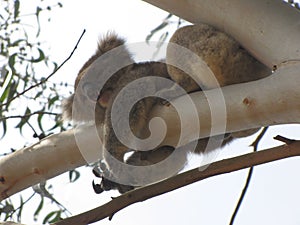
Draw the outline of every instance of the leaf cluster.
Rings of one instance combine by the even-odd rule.
[[[52,74],[58,67],[57,63],[53,61],[48,53],[47,43],[42,38],[42,34],[44,26],[44,21],[50,21],[51,17],[51,11],[55,8],[59,8],[63,5],[59,2],[53,4],[53,1],[37,0],[29,4],[18,0],[0,0],[0,138],[6,137],[12,127],[19,130],[20,134],[24,135],[24,131],[32,130],[31,136],[41,139],[53,132],[59,132],[65,129],[60,118],[60,103],[62,99],[61,89],[65,89],[68,84],[62,83],[57,83],[51,80],[48,74]],[[46,198],[52,202],[57,206],[54,210],[49,210],[44,217],[43,223],[51,223],[60,219],[67,211],[64,207],[49,197],[35,191],[31,196],[24,200],[24,195],[20,195],[18,199],[8,199],[0,203],[0,220],[10,220],[21,221],[24,209],[24,205],[32,199],[40,196],[40,200],[35,210],[33,209],[33,218],[36,222],[41,214]],[[80,175],[76,170],[70,173],[70,182],[76,181]],[[15,151],[12,147],[9,151],[0,152],[0,156],[4,156]]]
[[[23,7],[27,4],[18,0],[7,0],[1,2],[0,13],[0,126],[1,124],[0,136],[4,137],[7,133],[9,127],[7,122],[13,119],[16,123],[15,127],[22,133],[24,127],[27,126],[32,130],[34,137],[43,137],[49,135],[55,128],[64,129],[60,121],[59,107],[61,99],[60,90],[64,88],[67,84],[51,82],[45,79],[46,74],[54,71],[57,67],[57,63],[51,59],[47,52],[46,44],[41,39],[42,28],[41,23],[53,8],[63,6],[60,2],[53,5],[46,4],[46,2],[41,0],[32,5],[29,13],[23,14]]]

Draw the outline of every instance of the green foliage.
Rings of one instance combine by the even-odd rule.
[[[0,215],[3,214],[4,214],[4,220],[7,220],[8,219],[10,214],[14,211],[14,207],[12,203],[11,202],[6,200],[5,202],[4,200],[4,202],[0,204]]]
[[[52,9],[62,7],[62,4],[58,2],[53,5],[53,0],[48,2],[40,0],[31,3],[29,8],[28,3],[17,0],[0,0],[1,5],[0,10],[0,124],[0,137],[4,137],[7,133],[10,121],[13,120],[20,132],[26,127],[32,129],[32,136],[39,137],[45,137],[55,129],[59,131],[64,130],[59,115],[60,112],[59,107],[62,96],[59,95],[59,89],[62,89],[64,84],[57,84],[49,82],[45,74],[51,74],[57,67],[57,63],[51,60],[47,53],[47,49],[44,43],[41,39],[42,25],[45,20],[45,16],[49,14]],[[22,114],[17,113],[23,105],[24,109]]]
[[[69,180],[70,182],[74,182],[80,178],[80,172],[76,170],[73,170],[69,171]]]
[[[38,219],[38,217],[44,205],[44,199],[42,196],[39,204],[37,208],[34,213],[34,220],[37,221]]]
[[[62,99],[60,92],[61,89],[65,89],[66,84],[61,83],[57,84],[50,79],[58,67],[57,63],[49,58],[47,43],[42,38],[43,30],[45,22],[49,21],[50,13],[53,9],[62,7],[62,3],[48,0],[37,0],[29,2],[17,0],[0,0],[0,138],[6,138],[10,129],[14,128],[19,130],[21,134],[28,138],[28,130],[32,132],[29,137],[36,137],[40,139],[54,132],[59,132],[65,129],[61,121],[60,114],[60,103]],[[36,222],[43,213],[43,223],[50,223],[59,220],[63,215],[67,216],[67,211],[48,191],[51,186],[46,188],[45,184],[41,184],[36,188],[31,196],[25,198],[24,195],[19,195],[20,198],[8,199],[0,202],[0,221],[12,220],[21,221],[22,217],[26,208],[25,204],[35,197],[40,197],[40,200],[32,211],[32,217]],[[73,182],[79,178],[79,174],[76,170],[70,173],[70,181]],[[11,145],[11,149],[7,151],[1,148],[0,157],[15,151]],[[47,208],[45,213],[46,200],[54,203],[52,209]]]
[[[52,211],[54,212],[50,212],[45,218],[44,217],[43,224],[50,223],[54,223],[60,220],[61,220],[61,211]]]

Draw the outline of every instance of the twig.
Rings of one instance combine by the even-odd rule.
[[[40,114],[48,115],[52,115],[56,116],[60,114],[56,113],[50,112],[37,111],[36,112],[30,113],[23,115],[16,115],[4,117],[0,118],[0,122],[5,120],[10,119],[23,118],[30,117],[34,115],[42,115]]]
[[[233,225],[238,212],[246,194],[250,183],[251,181],[252,176],[254,168],[255,167],[251,166],[248,172],[247,178],[243,189],[238,201],[238,202],[232,215],[229,225]],[[260,141],[266,132],[268,128],[269,127],[264,127],[263,129],[252,144],[250,146],[254,147],[253,152],[256,152],[258,149],[258,145]]]
[[[274,138],[274,139],[285,143],[288,145],[292,144],[295,140],[296,142],[296,140],[291,139],[278,135],[275,137]]]
[[[53,225],[86,225],[101,220],[114,214],[124,208],[132,204],[139,202],[144,201],[153,197],[158,196],[182,187],[207,178],[251,167],[257,165],[277,160],[295,156],[300,156],[300,141],[294,141],[290,146],[284,145],[269,149],[250,153],[240,156],[215,162],[209,165],[209,167],[205,166],[206,169],[202,170],[198,168],[182,173],[170,178],[157,183],[146,186],[126,193],[97,208],[52,224]]]
[[[21,203],[20,206],[15,209],[10,213],[9,217],[12,217],[15,212],[16,214],[17,210],[19,210],[28,202],[33,198],[36,193],[33,193],[28,199],[23,202],[22,201],[22,205]]]
[[[34,85],[33,85],[21,92],[17,94],[6,102],[7,103],[0,104],[0,109],[3,106],[10,104],[12,101],[29,91],[34,88],[44,83],[54,75],[68,60],[72,57],[80,42],[83,36],[86,31],[85,28],[82,33],[75,46],[70,54],[55,70],[49,75],[44,79]]]
[[[250,146],[251,146],[255,149],[252,151],[257,151],[258,149],[258,145],[261,140],[265,134],[269,127],[264,127],[260,133],[254,141]]]

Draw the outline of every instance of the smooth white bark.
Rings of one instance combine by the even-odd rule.
[[[196,137],[191,125],[187,130],[191,133],[184,134],[180,144],[181,145],[185,144],[195,139],[219,134],[218,131],[222,130],[222,126],[226,125],[226,132],[232,132],[252,128],[270,125],[296,123],[300,123],[300,66],[289,65],[278,70],[274,75],[261,80],[242,84],[233,85],[222,88],[222,92],[225,100],[225,109],[222,107],[219,108],[217,103],[214,108],[210,108],[211,104],[207,100],[207,95],[212,102],[219,102],[219,99],[213,99],[219,96],[220,90],[217,89],[208,91],[205,94],[201,92],[194,93],[190,96],[194,103],[199,114],[200,134]],[[0,200],[5,198],[19,191],[32,185],[54,177],[64,172],[86,164],[95,160],[100,156],[101,146],[95,135],[94,127],[88,125],[80,128],[49,136],[35,145],[29,147],[18,151],[6,157],[1,158],[0,163],[0,191],[1,195]],[[166,137],[161,145],[177,145],[178,137],[181,133],[180,126],[175,107],[164,105],[166,106],[157,106],[153,111],[153,115],[162,118],[165,122],[167,126],[167,133]],[[211,110],[226,110],[227,117],[226,121],[219,120],[214,123],[215,129],[211,132]],[[194,120],[188,120],[193,117],[189,115],[189,106],[185,96],[175,100],[181,108],[186,109],[186,118],[189,124],[195,124]]]
[[[300,59],[300,47],[299,42],[300,34],[299,11],[289,5],[281,0],[224,0],[220,1],[202,0],[189,0],[185,1],[181,0],[143,0],[193,23],[206,23],[226,32],[232,36],[248,50],[258,59],[271,68],[275,65],[278,67],[282,63],[287,61]]]
[[[231,132],[271,125],[284,124],[300,123],[300,65],[287,65],[278,70],[271,76],[264,79],[247,83],[227,86],[220,89],[216,89],[203,92],[197,92],[190,95],[197,108],[200,127],[200,132],[198,137],[194,137],[196,132],[193,128],[193,124],[196,124],[188,109],[191,107],[186,99],[189,96],[184,96],[175,100],[181,108],[186,109],[184,115],[188,121],[189,127],[188,132],[181,141],[181,145],[185,144],[195,139],[222,134],[225,125],[225,132]],[[181,130],[179,117],[177,116],[176,109],[171,106],[157,106],[153,111],[152,116],[162,118],[165,122],[168,128],[166,137],[161,145],[176,145],[178,135],[180,135]],[[214,118],[213,128],[211,122],[212,115],[217,115],[225,110],[225,121]],[[224,98],[225,108],[220,97],[220,90]]]
[[[26,188],[49,179],[65,172],[87,164],[86,157],[84,156],[94,157],[95,161],[98,157],[98,149],[91,148],[96,145],[91,132],[90,126],[85,126],[84,129],[71,130],[56,134],[50,136],[31,146],[15,152],[14,153],[0,159],[0,201]],[[78,146],[81,146],[84,145],[90,150],[89,154],[84,154]],[[78,145],[77,141],[78,137],[81,141],[80,145]]]
[[[226,120],[214,121],[215,130],[210,134],[211,112],[206,98],[203,93],[196,93],[191,95],[199,112],[200,134],[196,136],[191,128],[190,133],[184,135],[181,145],[197,138],[220,133],[225,122],[227,132],[235,131],[268,125],[300,122],[300,68],[297,62],[300,57],[300,50],[299,39],[300,35],[299,22],[300,16],[298,12],[280,1],[256,0],[226,0],[222,1],[200,0],[191,0],[187,1],[177,0],[148,0],[146,1],[194,23],[203,22],[210,24],[225,31],[233,36],[265,64],[271,67],[276,64],[279,69],[272,76],[262,80],[248,83],[229,86],[222,89],[226,107],[227,116]],[[81,146],[91,149],[91,153],[87,156],[80,151],[73,130],[50,136],[36,144],[0,159],[0,200],[4,199],[21,190],[67,171],[83,165],[99,156],[99,143],[93,139],[94,130],[87,126],[76,131],[76,136],[82,137]],[[179,122],[173,107],[169,106],[155,107],[152,115],[163,118],[167,126],[168,132],[163,144],[176,145],[177,138],[180,134]],[[182,97],[176,100],[186,111],[187,120],[189,118],[189,109]],[[206,92],[206,96],[217,96],[220,90],[211,90]],[[224,110],[224,107],[218,109],[218,104],[211,103],[219,110]],[[189,125],[195,121],[188,120]],[[93,146],[97,146],[95,150],[93,153]],[[217,103],[221,99],[215,99]]]

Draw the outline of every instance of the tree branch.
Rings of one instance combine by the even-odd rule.
[[[276,135],[278,136],[274,137],[274,139],[285,143],[288,144],[290,144],[294,142],[295,140],[280,136],[281,135]]]
[[[204,22],[214,26],[230,34],[255,56],[271,68],[275,65],[278,69],[274,75],[263,80],[224,87],[222,91],[227,112],[227,119],[221,122],[226,124],[228,132],[277,124],[300,122],[300,88],[299,66],[300,52],[298,42],[300,29],[298,29],[299,13],[281,1],[274,1],[271,8],[269,0],[230,0],[218,1],[192,0],[188,2],[177,0],[146,0],[152,3],[194,23]],[[91,148],[95,146],[91,137],[94,131],[87,126],[81,130],[76,129],[47,137],[38,143],[0,159],[0,201],[25,188],[85,164],[88,160],[83,157],[77,144],[74,134],[83,136],[86,142],[85,148]],[[211,164],[207,169],[201,172],[196,169],[178,175],[156,184],[141,188],[123,195],[100,207],[85,213],[89,221],[84,221],[80,215],[61,221],[56,225],[69,224],[85,224],[109,217],[121,209],[131,204],[136,203],[209,177],[284,158],[300,155],[300,142],[279,138],[290,144],[225,160]],[[180,144],[184,144],[198,138],[219,134],[218,130],[211,134],[211,111],[207,96],[218,95],[218,90],[211,90],[206,92],[193,93],[191,96],[197,108],[201,129],[199,136],[193,135],[196,131],[192,130]],[[175,108],[171,106],[157,106],[151,115],[163,118],[168,127],[166,138],[162,144],[176,145],[180,130],[179,123]],[[186,109],[186,114],[188,118],[189,110],[184,97],[175,100],[181,108]],[[94,155],[96,160],[99,153],[98,149]],[[220,99],[214,99],[217,104]],[[251,12],[265,12],[259,14]],[[221,111],[225,108],[216,108]],[[290,43],[283,46],[282,43]]]
[[[299,11],[283,1],[255,0],[228,0],[218,1],[196,0],[189,0],[188,2],[180,0],[143,0],[182,18],[193,23],[206,23],[215,27],[231,35],[259,60],[271,68],[274,66],[280,67],[282,63],[289,61],[300,61],[300,47],[298,43],[300,34],[299,23]]]
[[[165,138],[161,145],[165,145],[174,146],[187,144],[196,139],[220,134],[223,132],[230,132],[278,124],[300,123],[300,75],[299,77],[300,66],[296,65],[291,65],[278,69],[275,74],[264,79],[247,83],[233,85],[204,92],[197,92],[187,96],[183,96],[172,101],[176,103],[177,108],[186,109],[183,113],[182,117],[178,118],[176,108],[171,105],[159,105],[154,108],[152,116],[161,118],[165,122],[167,129]],[[0,200],[4,199],[21,190],[75,168],[97,160],[101,154],[102,146],[97,135],[97,130],[91,125],[86,125],[69,131],[58,134],[52,135],[29,147],[15,152],[7,156],[0,159]],[[212,115],[217,112],[225,115],[224,121],[217,117],[217,121],[212,122]],[[181,134],[181,124],[182,118],[188,125],[182,124],[190,129],[186,130],[184,135]],[[199,127],[194,127],[195,119],[199,118],[200,130],[199,134]],[[191,115],[190,107],[196,107],[196,115]],[[194,102],[193,106],[188,104],[187,98]],[[220,97],[224,99],[224,105],[220,104]],[[178,145],[178,137],[182,135],[181,141]],[[154,130],[160,128],[153,126]],[[221,130],[222,127],[227,129]]]
[[[0,122],[8,119],[23,118],[32,117],[30,116],[37,115],[51,115],[55,116],[59,115],[58,113],[48,112],[41,111],[37,111],[35,112],[34,112],[22,115],[15,115],[4,117],[2,117],[0,118]]]
[[[32,146],[17,151],[7,156],[0,158],[0,201],[26,188],[56,176],[62,173],[86,164],[86,162],[82,156],[77,146],[73,131],[67,131],[61,133],[48,136]],[[86,134],[88,135],[88,130]]]
[[[153,109],[151,117],[159,117],[164,121],[167,128],[166,136],[161,146],[166,145],[175,146],[178,142],[178,138],[182,131],[182,127],[190,127],[185,132],[184,137],[181,138],[179,145],[183,145],[197,139],[212,136],[219,135],[225,132],[234,132],[247,129],[283,124],[300,123],[300,78],[299,74],[300,68],[300,64],[292,64],[281,68],[276,71],[272,75],[260,80],[234,85],[226,86],[219,89],[215,89],[201,92],[197,92],[183,96],[174,100],[171,105],[158,105]],[[189,109],[182,112],[182,115],[178,116],[178,109]],[[200,129],[195,120],[199,118]],[[195,114],[194,108],[196,108],[197,114],[195,118]],[[162,129],[158,125],[157,130]],[[189,103],[191,99],[193,104]],[[155,125],[153,131],[155,134]]]
[[[262,164],[290,157],[300,156],[300,141],[295,141],[288,145],[284,145],[265,150],[254,152],[240,156],[219,161],[211,164],[207,167],[205,166],[188,171],[154,184],[150,185],[131,191],[120,196],[101,206],[78,215],[74,216],[53,224],[51,225],[86,225],[103,219],[107,217],[111,218],[115,213],[128,206],[135,203],[144,201],[151,198],[177,189],[201,180],[215,176],[232,172]]]
[[[229,225],[233,225],[238,212],[239,212],[240,206],[241,206],[245,196],[246,196],[247,191],[250,184],[254,168],[255,167],[251,166],[248,172],[246,181],[243,189],[236,206],[234,211],[232,215],[230,220]],[[265,127],[260,133],[255,140],[251,145],[254,149],[253,148],[253,152],[257,152],[258,148],[258,144],[265,134],[268,128],[269,127]]]
[[[85,32],[85,30],[84,30],[78,40],[75,46],[69,56],[50,74],[44,79],[37,83],[29,87],[21,92],[16,94],[15,96],[10,99],[7,100],[7,102],[0,104],[0,109],[3,106],[10,104],[12,101],[19,97],[23,95],[27,92],[37,87],[46,82],[62,67],[66,62],[70,60],[70,59],[73,55],[79,44]]]

